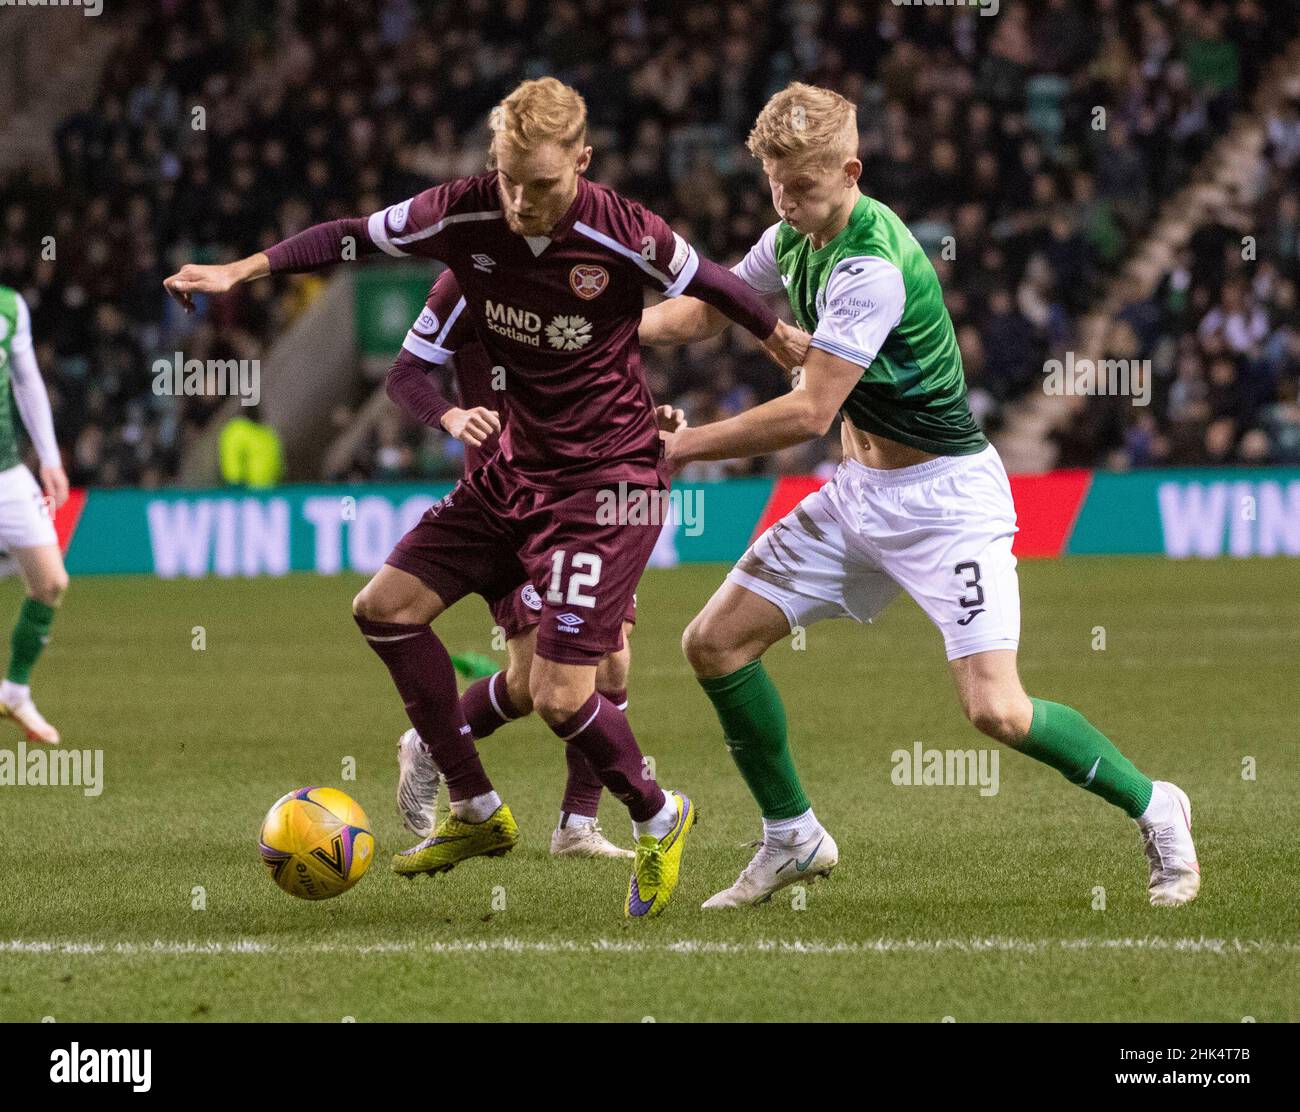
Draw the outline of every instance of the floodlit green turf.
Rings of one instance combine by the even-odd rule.
[[[1077,559],[1021,565],[1025,615],[1022,669],[1029,691],[1078,706],[1148,773],[1177,780],[1192,796],[1205,888],[1195,905],[1174,911],[1148,907],[1139,837],[1128,819],[1043,766],[1003,752],[996,797],[965,787],[892,785],[890,753],[919,741],[932,748],[986,747],[960,717],[936,634],[909,600],[900,600],[874,628],[839,621],[812,628],[805,650],[773,649],[768,666],[787,698],[798,762],[817,810],[839,840],[843,864],[796,909],[789,894],[750,912],[703,914],[698,905],[743,867],[758,819],[678,649],[679,632],[721,579],[722,566],[650,572],[643,582],[631,688],[631,721],[665,783],[691,793],[701,809],[676,899],[662,920],[629,925],[620,916],[627,875],[622,863],[550,862],[545,853],[564,774],[559,743],[535,721],[513,725],[482,744],[487,766],[524,830],[516,853],[408,884],[387,872],[388,855],[411,843],[394,814],[395,740],[406,721],[382,665],[361,642],[348,613],[356,578],[162,583],[137,578],[76,581],[35,680],[40,703],[71,745],[105,750],[105,792],[93,799],[72,788],[0,787],[6,838],[0,877],[0,1019],[402,1020],[531,1019],[1123,1019],[1300,1019],[1300,947],[1295,822],[1300,783],[1296,682],[1300,645],[1300,574],[1294,561],[1169,562],[1153,559]],[[318,905],[291,900],[265,877],[255,846],[262,813],[284,791],[311,783],[343,787],[367,808],[378,840],[378,863],[352,893]],[[438,625],[452,647],[488,651],[489,614],[471,598]],[[626,839],[626,819],[607,801],[601,814],[608,833]],[[19,591],[10,583],[1,610],[16,611]],[[196,626],[206,630],[206,650],[192,649]],[[358,778],[340,778],[350,756]]]

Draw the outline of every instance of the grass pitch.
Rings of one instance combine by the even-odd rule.
[[[1300,951],[1294,821],[1300,781],[1295,682],[1300,633],[1296,563],[1283,560],[1200,562],[1078,558],[1022,565],[1024,681],[1031,692],[1078,706],[1150,775],[1176,780],[1191,795],[1205,884],[1198,902],[1176,911],[1148,907],[1139,837],[1127,818],[1038,764],[1003,751],[996,796],[968,787],[896,787],[890,753],[919,741],[929,748],[994,749],[961,719],[937,635],[911,601],[901,598],[873,628],[837,621],[809,629],[804,651],[778,646],[766,659],[787,700],[797,760],[818,814],[838,838],[843,862],[830,880],[745,913],[702,913],[700,901],[733,880],[759,831],[757,814],[722,745],[716,721],[679,655],[679,633],[724,575],[721,565],[649,572],[642,583],[631,687],[631,720],[663,783],[689,792],[701,810],[675,901],[660,920],[629,925],[620,915],[628,872],[621,862],[551,862],[546,848],[560,798],[564,763],[558,742],[536,719],[507,727],[481,745],[487,767],[520,822],[524,840],[508,858],[467,862],[448,875],[407,884],[387,871],[389,854],[412,843],[394,814],[395,739],[407,723],[384,669],[356,633],[348,611],[357,578],[179,582],[131,578],[75,581],[35,680],[40,704],[71,746],[104,750],[104,793],[92,799],[73,787],[0,786],[8,842],[0,870],[0,1020],[584,1020],[1187,1020],[1300,1020]],[[255,845],[264,810],[286,790],[312,784],[339,786],[363,803],[377,835],[376,865],[352,893],[316,905],[288,898],[264,874]],[[490,616],[480,601],[468,598],[438,624],[451,647],[489,651]],[[602,823],[620,841],[630,833],[620,807],[605,800]],[[10,583],[0,614],[16,610],[19,590]]]

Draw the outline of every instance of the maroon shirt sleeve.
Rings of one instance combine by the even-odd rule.
[[[694,276],[683,292],[709,304],[762,340],[767,339],[775,329],[778,318],[766,299],[730,270],[701,256]]]
[[[761,339],[769,338],[776,326],[777,316],[765,299],[730,271],[702,257],[660,217],[639,205],[633,203],[624,217],[631,226],[627,234],[640,251],[642,272],[647,276],[646,284],[669,297],[688,294],[706,302]]]
[[[437,370],[453,356],[460,345],[473,337],[460,288],[451,270],[443,270],[429,292],[424,308],[408,333],[400,353],[386,379],[386,393],[408,416],[424,425],[441,428],[441,418],[454,406],[439,387]]]
[[[437,368],[404,349],[399,354],[388,374],[386,382],[386,395],[410,418],[428,427],[441,428],[441,419],[453,406],[443,393],[432,374]]]
[[[363,218],[346,218],[315,225],[270,247],[266,251],[272,273],[297,273],[313,271],[343,260],[345,243],[351,242],[355,258],[379,252],[380,248],[372,242],[367,232],[367,220]]]
[[[416,256],[436,258],[444,242],[443,231],[461,221],[472,221],[476,218],[489,219],[500,214],[487,205],[482,178],[460,178],[435,186],[407,200],[378,211],[367,218],[347,218],[315,225],[267,249],[271,273],[291,273],[312,271],[344,260],[344,243],[352,241],[356,258],[382,251],[397,257]]]
[[[369,239],[381,250],[396,257],[412,256],[441,258],[449,230],[461,225],[474,225],[477,221],[500,219],[500,210],[488,189],[486,176],[454,179],[424,191],[409,199],[372,214],[367,221]]]

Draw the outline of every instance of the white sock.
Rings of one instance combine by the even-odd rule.
[[[17,706],[27,701],[30,697],[30,685],[15,683],[6,679],[0,685],[0,701],[9,706]]]
[[[633,822],[634,838],[638,839],[645,835],[650,835],[660,840],[669,833],[677,823],[678,813],[676,797],[670,792],[665,792],[665,804],[659,812],[644,822]]]
[[[503,804],[497,792],[493,791],[467,799],[451,802],[452,813],[462,821],[473,824],[484,822]]]
[[[1164,821],[1167,817],[1166,813],[1172,801],[1171,795],[1158,783],[1154,783],[1151,797],[1147,807],[1144,811],[1135,821],[1144,828],[1154,823]]]
[[[597,821],[596,817],[561,811],[557,829],[569,829],[587,826],[594,826]]]
[[[794,845],[807,840],[822,829],[811,808],[801,814],[790,819],[776,820],[763,819],[764,841],[779,845]]]

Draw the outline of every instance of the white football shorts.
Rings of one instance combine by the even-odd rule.
[[[1018,528],[1009,482],[997,451],[991,445],[977,454],[942,457],[897,470],[875,470],[848,459],[839,466],[834,478],[758,537],[727,577],[782,609],[792,629],[828,618],[847,617],[870,623],[901,590],[912,596],[943,635],[949,661],[993,649],[1017,649],[1020,630],[1019,590],[1012,539]]]
[[[42,492],[29,469],[23,463],[0,472],[0,548],[9,551],[19,548],[58,544],[55,529]]]

